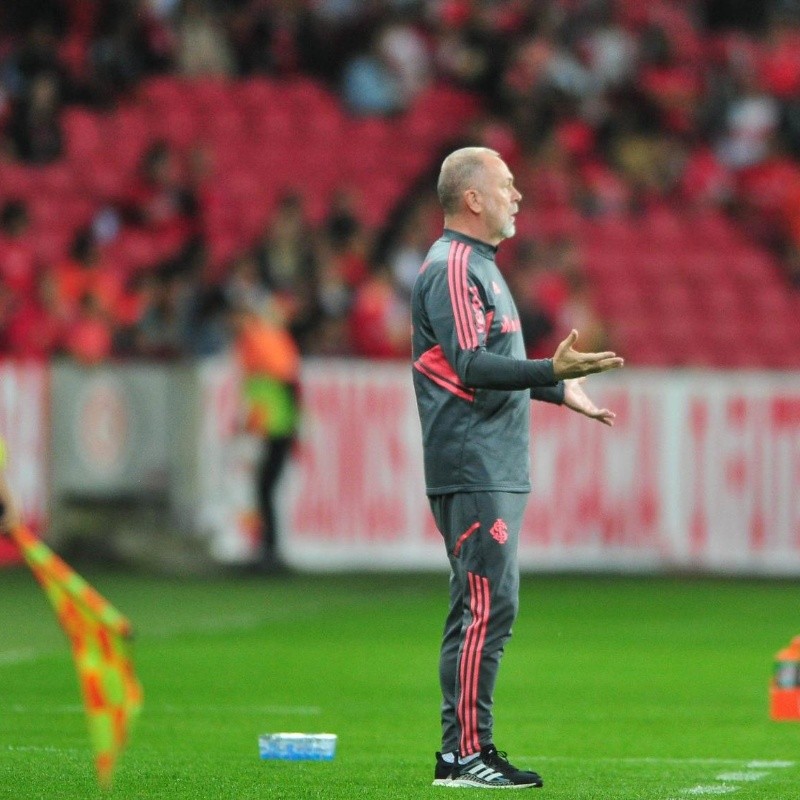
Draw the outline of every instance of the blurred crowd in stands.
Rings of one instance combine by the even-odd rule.
[[[566,327],[579,327],[585,349],[616,341],[585,265],[586,256],[574,231],[584,222],[619,220],[632,227],[653,210],[723,216],[774,259],[776,281],[789,293],[800,286],[800,0],[721,2],[680,0],[388,0],[33,0],[0,6],[0,351],[16,356],[71,355],[88,364],[127,354],[159,358],[217,353],[230,343],[232,310],[249,309],[290,330],[303,354],[408,358],[410,285],[442,223],[433,188],[443,149],[476,142],[497,149],[511,165],[524,198],[519,235],[501,249],[501,263],[515,291],[530,354],[543,355]],[[310,80],[332,95],[348,118],[378,118],[396,126],[430,87],[446,85],[471,97],[476,113],[445,141],[433,139],[396,193],[396,202],[376,221],[368,186],[331,186],[321,209],[303,181],[283,186],[258,234],[234,238],[223,262],[211,252],[204,220],[216,202],[214,176],[224,153],[200,140],[180,145],[154,133],[122,192],[88,194],[86,211],[62,251],[41,252],[31,218],[36,198],[14,193],[2,180],[3,164],[40,172],[59,165],[70,147],[63,115],[76,107],[101,117],[133,104],[148,82],[174,78],[189,96],[198,81],[246,81],[265,76],[272,82]],[[172,242],[168,253],[132,270],[114,260],[114,241],[131,230]],[[387,141],[386,159],[400,142]]]

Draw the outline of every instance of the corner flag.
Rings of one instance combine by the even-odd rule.
[[[70,640],[84,701],[92,744],[95,752],[98,780],[102,788],[109,790],[116,761],[126,741],[130,722],[140,709],[142,702],[142,689],[135,675],[129,649],[131,623],[38,538],[24,527],[9,531],[25,560],[55,608],[60,623]]]

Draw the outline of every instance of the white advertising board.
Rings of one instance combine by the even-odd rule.
[[[528,570],[600,570],[651,571],[679,569],[756,574],[800,575],[800,375],[761,373],[675,373],[632,371],[594,379],[586,386],[596,400],[617,412],[616,426],[608,428],[561,407],[532,403],[532,491],[521,536],[520,562]],[[441,568],[447,564],[424,494],[418,419],[407,365],[342,362],[309,363],[303,375],[304,422],[298,457],[285,484],[285,556],[297,567],[316,569],[386,568],[399,569]]]
[[[8,451],[8,480],[14,492],[24,522],[32,529],[40,533],[46,525],[48,514],[49,486],[49,383],[47,367],[36,363],[18,363],[8,361],[0,363],[0,434],[6,442]],[[16,553],[6,540],[0,540],[0,562],[16,557]]]

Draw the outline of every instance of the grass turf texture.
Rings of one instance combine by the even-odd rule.
[[[145,705],[117,771],[112,798],[238,798],[430,798],[458,791],[429,786],[439,733],[436,653],[447,595],[446,576],[351,576],[179,581],[86,570],[84,575],[136,624],[136,668],[145,688]],[[736,785],[736,800],[795,797],[800,780],[800,723],[775,723],[768,720],[767,687],[773,654],[800,630],[800,587],[786,582],[565,577],[525,577],[521,592],[521,613],[505,657],[496,694],[496,742],[519,765],[539,769],[547,785],[535,795],[574,800],[674,800],[693,787]],[[99,797],[71,657],[46,600],[26,570],[0,571],[0,798],[82,799]],[[337,758],[326,763],[260,761],[257,734],[282,730],[338,733]],[[719,775],[747,772],[751,760],[796,760],[796,766],[771,769],[758,781],[717,780]]]

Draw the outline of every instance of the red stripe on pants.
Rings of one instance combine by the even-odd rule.
[[[489,583],[487,578],[468,572],[467,575],[469,586],[472,621],[467,629],[459,669],[460,693],[457,706],[457,715],[461,732],[460,755],[467,755],[480,751],[480,740],[478,728],[478,698],[479,680],[483,648],[490,614],[490,598]]]

